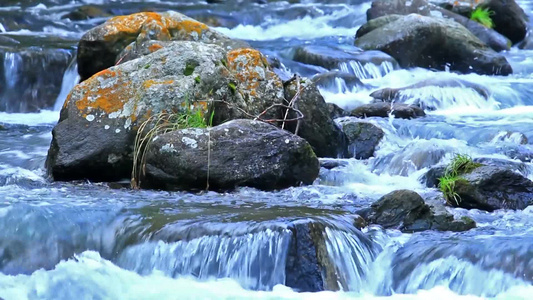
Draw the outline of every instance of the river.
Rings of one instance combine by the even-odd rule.
[[[234,38],[244,39],[265,53],[279,58],[289,71],[309,76],[326,70],[291,60],[295,48],[302,45],[352,45],[356,29],[366,21],[365,13],[372,1],[304,1],[300,4],[270,1],[223,1],[214,5],[199,1],[135,0],[114,1],[107,0],[2,0],[0,13],[0,297],[6,300],[41,299],[250,299],[483,299],[489,297],[504,299],[528,299],[533,292],[533,206],[521,211],[501,210],[490,212],[449,208],[455,216],[469,216],[477,222],[477,228],[461,233],[429,231],[411,234],[370,226],[358,231],[351,220],[356,210],[366,207],[386,193],[399,189],[411,189],[428,198],[439,193],[436,188],[427,188],[421,178],[431,166],[450,161],[455,153],[465,153],[475,158],[495,159],[517,166],[524,175],[533,180],[533,162],[515,159],[533,151],[533,51],[514,48],[504,54],[514,69],[512,76],[463,75],[420,69],[399,70],[386,65],[346,65],[345,69],[362,77],[366,87],[348,86],[339,82],[321,90],[326,100],[347,108],[369,102],[371,92],[383,87],[401,87],[432,78],[465,79],[484,88],[490,96],[486,99],[467,87],[432,88],[420,90],[413,98],[434,109],[421,119],[371,118],[386,134],[373,158],[366,160],[348,159],[345,167],[331,170],[321,169],[319,180],[310,186],[266,193],[246,187],[230,193],[205,192],[197,194],[126,189],[120,184],[48,182],[43,168],[53,129],[66,95],[78,80],[75,60],[76,42],[86,30],[102,22],[106,18],[72,21],[60,17],[84,4],[93,4],[113,14],[127,14],[144,10],[175,10],[202,20],[215,19],[215,28]],[[327,252],[338,273],[341,292],[298,293],[286,286],[286,263],[291,233],[288,228],[299,222],[324,223]],[[527,13],[533,17],[533,1],[518,1]],[[520,144],[520,132],[529,140],[529,144]]]

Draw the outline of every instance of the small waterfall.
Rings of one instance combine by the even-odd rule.
[[[374,243],[363,234],[357,230],[344,231],[336,229],[326,228],[326,247],[332,261],[334,262],[339,279],[339,285],[343,290],[356,291],[361,291],[365,283],[367,275],[371,272],[371,264],[382,249],[378,245]]]
[[[5,52],[4,55],[4,61],[3,65],[4,69],[4,76],[6,84],[6,88],[10,89],[15,87],[16,83],[18,82],[21,75],[20,65],[22,64],[22,58],[19,53]]]
[[[80,78],[77,68],[77,64],[76,55],[74,55],[68,67],[63,76],[60,92],[55,102],[54,109],[56,111],[60,111],[68,95],[74,86],[79,82]]]
[[[357,61],[352,61],[345,63],[339,63],[339,69],[343,72],[348,73],[354,75],[360,79],[371,79],[380,78],[391,72],[395,69],[394,65],[391,62],[385,61],[378,65],[367,63],[363,64]]]
[[[122,252],[117,260],[117,264],[122,267],[143,274],[149,274],[158,270],[168,276],[175,277],[182,275],[191,275],[201,279],[216,278],[231,278],[240,282],[244,287],[253,289],[270,290],[276,285],[285,283],[285,266],[291,234],[289,230],[277,230],[268,229],[258,232],[235,236],[228,236],[208,235],[190,240],[168,243],[161,241],[144,243],[129,247]]]

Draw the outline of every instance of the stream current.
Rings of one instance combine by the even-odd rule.
[[[455,153],[465,153],[474,158],[494,159],[513,166],[533,180],[533,51],[514,48],[504,54],[512,66],[515,74],[506,77],[458,74],[421,69],[400,70],[389,66],[346,64],[343,69],[359,76],[366,86],[350,86],[339,80],[321,91],[326,100],[348,109],[371,101],[370,93],[381,88],[406,86],[428,79],[458,79],[477,84],[489,93],[487,99],[468,87],[424,88],[412,91],[408,98],[432,109],[421,119],[369,118],[386,132],[374,158],[366,160],[348,159],[346,166],[332,170],[321,169],[319,179],[311,186],[291,188],[276,192],[266,192],[245,188],[229,193],[206,192],[198,194],[126,189],[116,185],[85,182],[68,183],[47,181],[43,167],[54,126],[66,95],[78,80],[75,59],[76,43],[85,31],[103,22],[105,18],[77,21],[60,17],[82,5],[90,4],[116,15],[148,10],[160,11],[175,10],[200,20],[216,19],[216,28],[231,37],[245,40],[268,55],[279,58],[289,72],[310,76],[327,70],[293,61],[294,48],[304,45],[352,45],[356,29],[365,22],[370,1],[303,1],[299,4],[284,2],[223,1],[213,4],[198,1],[138,0],[2,0],[0,6],[0,298],[7,300],[39,299],[371,299],[384,297],[395,299],[480,299],[491,297],[502,299],[529,299],[533,292],[533,206],[521,211],[500,210],[493,212],[448,208],[455,216],[469,216],[477,222],[477,228],[461,233],[428,231],[412,234],[370,226],[359,231],[352,223],[354,213],[392,190],[411,189],[426,197],[438,195],[438,189],[427,187],[421,178],[431,166],[449,162]],[[290,224],[309,221],[324,223],[327,252],[339,276],[340,292],[298,293],[286,286],[286,263],[291,235]],[[529,15],[533,15],[533,1],[517,1]],[[525,135],[529,144],[520,143]]]

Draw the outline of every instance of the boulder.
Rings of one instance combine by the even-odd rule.
[[[425,116],[425,114],[423,110],[417,106],[409,105],[398,103],[374,102],[375,103],[366,104],[353,109],[350,113],[351,116],[362,118],[371,117],[389,117],[390,114],[398,118],[406,119],[410,119]]]
[[[432,68],[442,70],[448,69],[464,73],[476,72],[480,74],[507,75],[512,73],[512,69],[506,59],[489,48],[464,27],[454,21],[411,14],[372,31],[354,41],[357,46],[367,50],[380,50],[394,57],[403,68],[416,67]]]
[[[263,122],[242,119],[227,122],[209,129],[184,129],[163,134],[155,137],[147,147],[145,172],[145,178],[141,180],[141,186],[151,188],[158,188],[166,190],[180,190],[203,189],[207,187],[207,181],[209,189],[232,189],[238,186],[247,186],[265,190],[280,189],[301,184],[311,184],[317,178],[319,170],[319,162],[310,145],[302,138]]]
[[[353,118],[347,118],[339,121],[339,123],[348,140],[348,155],[357,159],[367,159],[373,156],[376,148],[383,137],[384,133],[382,129],[372,123],[366,122]]]
[[[256,50],[244,48],[227,52],[218,45],[186,41],[177,41],[153,53],[100,72],[75,87],[69,95],[61,111],[59,122],[52,132],[53,136],[46,163],[48,173],[56,180],[87,179],[97,181],[113,181],[130,177],[133,161],[133,145],[139,126],[151,117],[156,116],[163,112],[186,113],[192,111],[206,117],[214,111],[213,125],[232,119],[258,115],[271,105],[283,103],[283,86],[280,80],[270,69],[261,53]],[[279,112],[271,109],[264,117],[279,117]]]
[[[455,220],[451,214],[441,210],[437,212],[424,202],[424,200],[418,193],[408,190],[397,190],[385,195],[371,205],[370,209],[363,213],[366,220],[372,224],[378,224],[386,228],[391,228],[398,229],[404,232],[415,232],[429,230],[454,231],[464,231],[476,227],[475,222],[468,218]]]
[[[469,209],[475,208],[490,211],[501,209],[523,209],[533,204],[533,181],[530,180],[508,168],[497,167],[493,166],[482,166],[472,171],[471,173],[462,175],[455,183],[455,188],[454,190],[458,197],[458,203],[451,203],[461,207]]]
[[[486,0],[478,6],[482,8],[488,9],[494,13],[490,16],[494,25],[494,29],[498,32],[510,39],[513,44],[515,44],[523,40],[527,33],[528,21],[528,17],[522,8],[517,4],[515,0]]]
[[[480,40],[491,48],[496,51],[510,50],[510,42],[504,36],[492,29],[486,27],[477,22],[471,20],[467,17],[433,4],[429,3],[425,0],[374,0],[371,7],[367,12],[367,20],[370,21],[376,19],[385,17],[385,20],[378,20],[363,30],[362,33],[379,25],[384,25],[390,23],[395,17],[389,17],[389,15],[402,15],[417,14],[433,18],[439,18],[457,22],[465,27]]]
[[[342,131],[333,120],[330,114],[329,109],[318,89],[316,85],[307,79],[297,80],[291,82],[285,86],[285,98],[289,101],[294,98],[299,87],[300,93],[296,101],[295,106],[304,116],[300,122],[290,122],[286,123],[286,129],[292,132],[296,132],[296,128],[298,128],[297,134],[308,141],[311,145],[315,153],[320,157],[331,157],[336,158],[345,156],[346,142],[346,137]],[[288,114],[288,118],[295,118],[296,114],[292,112]]]
[[[93,28],[84,34],[79,43],[77,56],[78,70],[82,81],[87,79],[93,75],[120,62],[119,54],[130,44],[141,44],[146,41],[150,40],[169,41],[174,40],[195,41],[218,45],[226,50],[243,47],[249,47],[246,43],[234,40],[210,28],[206,25],[177,12],[156,13],[152,12],[143,12],[130,15],[113,17],[102,24]]]
[[[362,25],[357,31],[355,37],[358,38],[376,29],[381,27],[398,20],[402,18],[402,15],[396,14],[389,14],[372,19],[368,19],[368,22]]]
[[[357,62],[363,65],[369,63],[376,65],[379,65],[384,62],[388,62],[392,64],[396,64],[396,61],[391,56],[379,51],[370,51],[364,52],[357,48],[345,46],[344,48],[337,47],[337,48],[327,46],[309,45],[301,46],[296,49],[293,60],[307,64],[310,64],[323,67],[330,70],[333,69],[337,69],[341,63],[347,63],[352,61]]]

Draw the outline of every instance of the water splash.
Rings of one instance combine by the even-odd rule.
[[[357,61],[352,61],[348,62],[344,62],[339,64],[339,69],[344,72],[355,75],[358,79],[369,79],[380,78],[393,71],[395,67],[393,63],[385,61],[378,65],[371,63],[367,63],[363,64]]]

